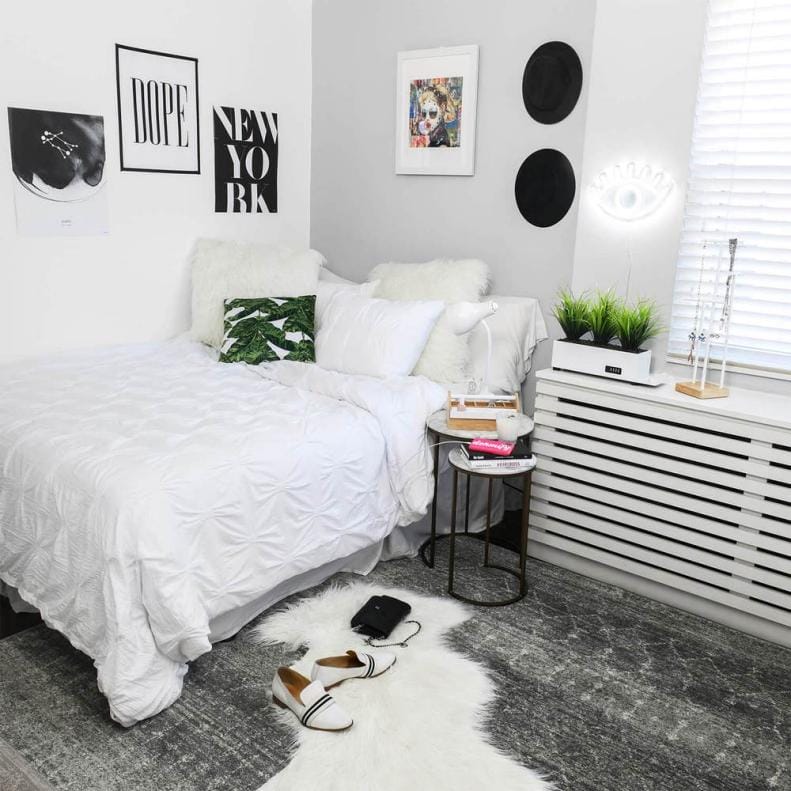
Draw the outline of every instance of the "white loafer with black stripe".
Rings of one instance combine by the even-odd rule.
[[[349,649],[344,655],[318,659],[314,664],[311,671],[311,678],[322,683],[327,690],[349,679],[358,678],[372,678],[380,675],[392,667],[396,660],[396,656],[388,652],[380,651],[369,653]]]
[[[311,681],[293,669],[285,667],[279,667],[275,675],[272,685],[273,702],[279,706],[291,710],[299,720],[302,725],[310,729],[326,731],[344,731],[353,724],[353,720],[327,692],[323,684],[317,680]]]

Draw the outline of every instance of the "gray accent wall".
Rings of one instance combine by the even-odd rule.
[[[438,257],[478,257],[488,262],[494,275],[494,293],[539,297],[551,333],[556,329],[547,312],[558,286],[571,284],[595,8],[595,0],[431,0],[314,0],[313,29],[313,68],[311,245],[327,256],[329,266],[341,275],[361,281],[375,264],[385,261],[423,261]],[[395,175],[395,107],[396,55],[400,50],[476,44],[480,47],[476,168],[474,177]],[[526,61],[536,47],[549,40],[564,40],[576,49],[583,64],[585,78],[579,103],[568,118],[556,125],[542,125],[529,118],[522,101],[521,82]],[[578,176],[577,199],[566,217],[554,227],[542,230],[529,225],[519,214],[514,199],[514,181],[519,166],[529,153],[544,147],[559,148],[570,160]],[[535,363],[539,369],[549,363],[549,343],[543,343]]]

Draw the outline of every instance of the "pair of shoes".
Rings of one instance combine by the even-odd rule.
[[[313,664],[310,680],[290,667],[279,667],[272,682],[273,702],[282,708],[291,710],[303,726],[314,730],[331,731],[347,730],[353,723],[352,719],[327,691],[349,679],[360,678],[373,678],[386,672],[396,661],[395,655],[385,652],[370,654],[349,649],[344,655],[319,659]]]

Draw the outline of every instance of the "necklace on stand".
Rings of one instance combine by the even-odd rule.
[[[687,362],[692,365],[696,352],[696,346],[698,342],[705,343],[705,336],[699,328],[699,322],[701,307],[701,300],[703,276],[707,246],[707,241],[704,240],[701,254],[700,263],[699,278],[697,290],[697,298],[692,330],[689,334],[690,346]]]

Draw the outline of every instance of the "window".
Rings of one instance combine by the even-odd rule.
[[[687,357],[696,326],[712,336],[712,359],[718,359],[726,342],[728,363],[791,372],[791,2],[776,0],[711,0],[695,119],[686,208],[679,256],[668,349],[671,357]],[[729,239],[738,238],[734,268],[730,338],[720,331],[724,300],[728,287]]]

